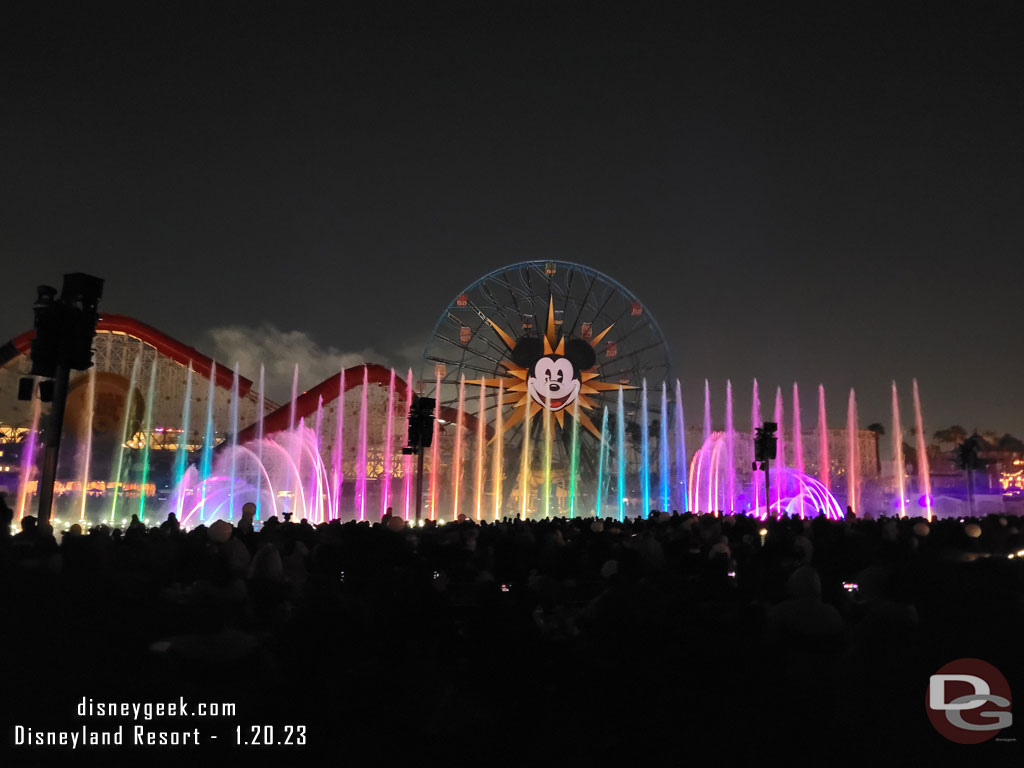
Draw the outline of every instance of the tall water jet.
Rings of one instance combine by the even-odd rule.
[[[81,498],[79,514],[79,520],[86,521],[86,507],[90,477],[93,434],[93,425],[95,410],[95,392],[96,366],[91,366],[88,371],[87,391],[86,396],[86,411],[83,428],[85,433],[83,443],[84,450],[81,471]]]
[[[718,517],[729,513],[727,456],[728,452],[728,435],[723,431],[713,431],[708,441],[694,451],[690,462],[688,486],[690,495],[689,506],[692,511],[698,514],[706,514]]]
[[[727,493],[726,506],[730,514],[735,513],[736,484],[735,437],[733,415],[733,398],[731,380],[727,380],[726,391],[726,422],[725,430],[727,458]]]
[[[575,398],[573,405],[573,422],[571,436],[570,461],[569,515],[570,519],[574,519],[575,515],[578,489],[577,484],[577,478],[579,462],[579,399]]]
[[[30,495],[29,488],[34,474],[37,442],[41,412],[41,401],[35,394],[33,386],[32,413],[30,429],[24,440],[21,456],[21,467],[19,475],[18,521],[24,518],[29,507],[28,500]]]
[[[465,378],[463,374],[460,378],[456,418],[455,449],[452,464],[452,491],[453,503],[452,520],[458,520],[459,514],[460,494],[462,481],[464,453],[464,433],[465,420],[464,416],[465,408]]]
[[[205,523],[207,484],[211,474],[213,451],[213,444],[215,435],[214,428],[214,407],[215,397],[216,363],[212,363],[208,385],[207,404],[204,440],[201,456],[200,476],[201,482],[200,492],[201,496],[200,515],[200,522]]]
[[[324,402],[322,394],[318,395],[315,417],[314,442],[315,452],[320,455],[323,443],[323,424],[324,410],[323,408]]]
[[[802,476],[805,470],[804,463],[802,428],[802,423],[800,405],[798,384],[794,381],[792,398],[793,406],[793,432],[794,462],[798,473]],[[805,518],[804,501],[802,494],[799,498],[799,514],[801,519]]]
[[[297,362],[293,369],[293,374],[289,412],[289,419],[287,431],[290,436],[287,442],[291,449],[290,460],[297,467],[301,461],[301,450],[300,441],[294,439],[296,424],[299,371],[299,366]],[[295,500],[302,492],[301,486],[293,488],[293,480],[299,480],[289,473],[286,478],[284,495],[289,504],[289,512],[295,515]]]
[[[188,465],[188,452],[187,448],[189,439],[193,373],[192,363],[190,359],[187,367],[185,392],[182,405],[181,426],[175,458],[175,466],[173,480],[173,486],[178,492],[175,508],[176,516],[179,522],[182,514],[183,498],[182,480]]]
[[[709,381],[705,378],[704,387],[704,410],[703,433],[703,442],[706,442],[712,433],[712,425],[710,399]]]
[[[291,466],[293,471],[296,491],[292,496],[290,510],[295,519],[305,519],[313,522],[309,509],[312,502],[312,495],[307,496],[307,489],[303,486],[301,469],[304,449],[304,437],[311,431],[306,429],[305,416],[299,416],[296,428],[286,433],[286,437],[290,450]]]
[[[293,370],[293,377],[291,390],[291,394],[289,415],[288,430],[293,431],[296,426],[297,400],[298,394],[299,365],[296,363]]]
[[[848,506],[855,515],[858,511],[859,495],[859,474],[860,462],[858,436],[858,422],[855,392],[851,387],[848,403],[847,424],[847,476]]]
[[[753,439],[756,433],[756,429],[761,426],[761,405],[759,395],[759,387],[757,379],[755,378],[752,385],[751,427],[751,438]]]
[[[365,521],[367,480],[367,418],[368,396],[368,366],[364,365],[363,382],[361,397],[361,406],[358,438],[359,443],[356,469],[356,505],[359,521]]]
[[[493,463],[494,511],[494,518],[496,522],[501,519],[502,501],[503,459],[502,455],[503,439],[503,383],[500,378],[495,400],[496,404]]]
[[[618,519],[621,523],[625,518],[626,489],[625,423],[624,392],[620,385],[618,391],[617,414],[617,422],[616,427],[617,431],[618,495],[617,503],[618,509]]]
[[[679,498],[679,503],[684,513],[690,511],[688,496],[687,474],[688,470],[688,455],[686,445],[685,423],[683,401],[680,382],[677,378],[675,389],[675,399],[676,403],[675,414],[676,454],[676,473]]]
[[[642,379],[640,427],[641,431],[641,465],[640,469],[641,493],[641,507],[640,514],[644,519],[648,518],[650,507],[650,475],[649,452],[649,411],[646,378]]]
[[[318,398],[316,421],[316,432],[313,453],[315,458],[313,462],[316,479],[315,485],[317,490],[315,516],[320,523],[329,521],[333,502],[331,493],[332,487],[329,469],[324,457],[326,443],[324,432],[324,399],[322,393]]]
[[[383,457],[384,465],[381,481],[383,485],[381,506],[382,516],[392,505],[391,497],[392,467],[393,455],[392,451],[393,435],[393,414],[396,376],[393,367],[390,372],[386,417],[386,424],[384,436],[384,453]]]
[[[915,414],[917,465],[919,490],[923,493],[927,519],[930,523],[933,517],[931,492],[930,469],[924,430],[920,398],[916,377],[913,381],[913,395]]]
[[[326,446],[323,423],[325,414],[323,396],[319,394],[318,399],[316,436],[313,454],[313,470],[315,474],[316,500],[315,517],[319,523],[329,522],[333,503],[332,492],[332,484],[328,464],[324,458]]]
[[[436,520],[436,511],[439,500],[440,480],[440,456],[439,452],[440,446],[439,432],[440,428],[440,413],[442,405],[441,392],[441,375],[439,367],[435,372],[436,376],[435,394],[436,406],[435,418],[433,424],[431,455],[430,500],[430,520]]]
[[[532,402],[528,401],[525,407],[523,435],[524,435],[521,448],[521,475],[520,484],[521,506],[521,519],[526,520],[528,513],[528,501],[531,471],[530,430]]]
[[[312,510],[313,519],[324,522],[324,504],[323,493],[325,489],[318,472],[314,472],[313,477],[311,477],[310,488],[307,498],[313,499]],[[313,452],[315,456],[322,459],[323,401],[323,396],[319,394],[315,419],[315,426],[313,442]]]
[[[671,487],[670,474],[668,408],[667,381],[663,381],[661,396],[661,409],[659,443],[659,474],[661,497],[661,510],[668,513],[671,509]],[[575,466],[573,472],[575,476]]]
[[[265,367],[261,362],[259,376],[257,400],[257,459],[259,466],[263,467],[263,450],[265,403]],[[262,472],[256,472],[256,491],[255,498],[256,510],[255,519],[260,520],[261,513]]]
[[[413,489],[412,466],[413,462],[412,455],[403,453],[403,497],[404,519],[408,520],[410,517]],[[407,372],[406,403],[405,418],[403,424],[407,431],[414,393],[413,384],[413,372],[410,367]]]
[[[477,412],[476,457],[475,506],[475,518],[479,522],[483,519],[485,452],[485,406],[486,384],[482,379],[479,386],[479,400]]]
[[[116,514],[117,504],[122,486],[122,476],[125,453],[129,436],[128,432],[134,413],[134,398],[141,357],[137,355],[133,362],[125,404],[115,467],[112,477],[114,489],[112,496],[109,524],[114,525],[116,521]]]
[[[139,495],[138,518],[140,522],[145,522],[145,517],[146,487],[147,487],[150,465],[150,455],[153,431],[153,402],[155,398],[155,392],[157,365],[157,360],[155,356],[151,368],[147,397],[143,432],[144,438],[144,445],[142,459],[142,472],[139,489]]]
[[[759,396],[759,387],[757,379],[754,377],[752,387],[751,416],[751,439],[756,439],[756,430],[762,425],[761,416],[761,404]],[[754,511],[760,508],[761,489],[762,481],[760,472],[756,471],[752,473],[752,484],[754,499]],[[766,510],[768,505],[768,500],[766,499]]]
[[[340,519],[341,511],[341,504],[344,480],[343,475],[344,423],[345,401],[345,372],[343,366],[339,373],[338,395],[335,401],[336,407],[334,440],[332,450],[333,519]]]
[[[831,490],[830,481],[830,469],[829,446],[825,394],[824,385],[818,385],[818,433],[819,449],[818,453],[819,473],[819,479],[826,490]]]
[[[595,497],[595,517],[601,520],[602,514],[604,483],[608,451],[608,427],[609,413],[606,405],[603,410],[600,444],[598,450],[598,479]]]
[[[237,448],[239,392],[239,364],[236,360],[233,371],[231,395],[230,420],[231,438],[230,483],[228,521],[234,521],[235,494],[236,488],[235,480],[237,475]]]
[[[785,436],[784,413],[784,403],[781,388],[777,386],[775,404],[774,419],[778,426],[779,431],[778,433],[776,467],[780,474],[786,468],[785,455]],[[780,484],[776,483],[776,507],[778,515],[782,514],[781,504],[782,490]]]
[[[722,510],[723,504],[720,495],[720,489],[721,485],[720,480],[721,474],[720,470],[722,453],[722,442],[720,439],[715,446],[710,458],[710,469],[712,481],[707,484],[708,496],[708,500],[707,509],[717,518]]]
[[[891,387],[892,395],[892,428],[894,471],[896,482],[896,488],[899,498],[900,517],[906,517],[905,467],[904,463],[902,427],[900,420],[897,386],[894,380]]]
[[[543,416],[544,442],[544,515],[545,519],[550,518],[551,476],[552,450],[552,432],[551,401],[549,395],[546,400]]]

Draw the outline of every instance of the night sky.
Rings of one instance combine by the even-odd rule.
[[[928,432],[954,423],[1024,436],[1024,322],[1024,59],[1015,2],[739,4],[707,3],[435,3],[135,3],[26,4],[3,12],[0,52],[0,258],[4,267],[0,336],[8,338],[30,328],[35,285],[81,270],[107,279],[102,309],[133,316],[209,353],[218,339],[301,332],[334,363],[339,352],[400,364],[421,354],[437,316],[462,288],[493,268],[532,258],[585,262],[630,286],[660,321],[683,379],[689,423],[697,424],[704,377],[720,405],[727,377],[737,387],[739,423],[746,425],[752,376],[765,388],[804,386],[804,424],[814,423],[813,387],[825,383],[835,426],[844,422],[847,388],[857,387],[861,424],[889,421],[890,380],[902,388],[905,426],[912,425],[910,379],[919,378]]]

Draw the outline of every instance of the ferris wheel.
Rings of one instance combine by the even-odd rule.
[[[657,453],[659,426],[664,417],[663,386],[671,392],[671,357],[659,325],[638,297],[617,281],[589,267],[565,261],[527,261],[496,270],[457,293],[438,319],[424,353],[420,390],[437,399],[440,417],[463,412],[484,420],[489,441],[502,441],[500,472],[505,484],[496,481],[494,491],[522,505],[535,511],[542,505],[562,514],[570,486],[585,507],[601,497],[606,465],[621,460],[633,474],[643,460],[643,449]],[[622,419],[624,441],[611,439]],[[550,492],[542,499],[535,490],[543,487]]]

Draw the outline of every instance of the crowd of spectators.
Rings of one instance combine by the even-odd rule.
[[[851,735],[905,743],[940,738],[928,729],[922,704],[928,676],[955,657],[976,656],[997,665],[1009,679],[1020,671],[1024,618],[1024,520],[1014,517],[925,521],[919,518],[783,519],[765,522],[746,517],[651,512],[647,520],[577,519],[427,522],[419,527],[389,515],[379,521],[311,523],[256,520],[250,504],[236,525],[221,521],[184,530],[171,514],[158,526],[70,528],[59,537],[27,516],[15,536],[1,520],[0,559],[8,621],[2,646],[8,663],[7,681],[22,691],[13,708],[68,710],[84,695],[131,701],[180,696],[238,702],[248,722],[307,723],[320,748],[357,744],[382,754],[467,754],[490,749],[529,756],[533,745],[558,743],[579,762],[702,742],[743,760],[772,745],[851,743]]]

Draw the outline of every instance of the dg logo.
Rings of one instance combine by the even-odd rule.
[[[984,661],[972,658],[957,659],[945,665],[935,674],[931,676],[926,694],[926,710],[930,721],[939,733],[951,741],[964,744],[974,744],[987,741],[1012,724],[1011,695],[1008,682],[998,669]]]

